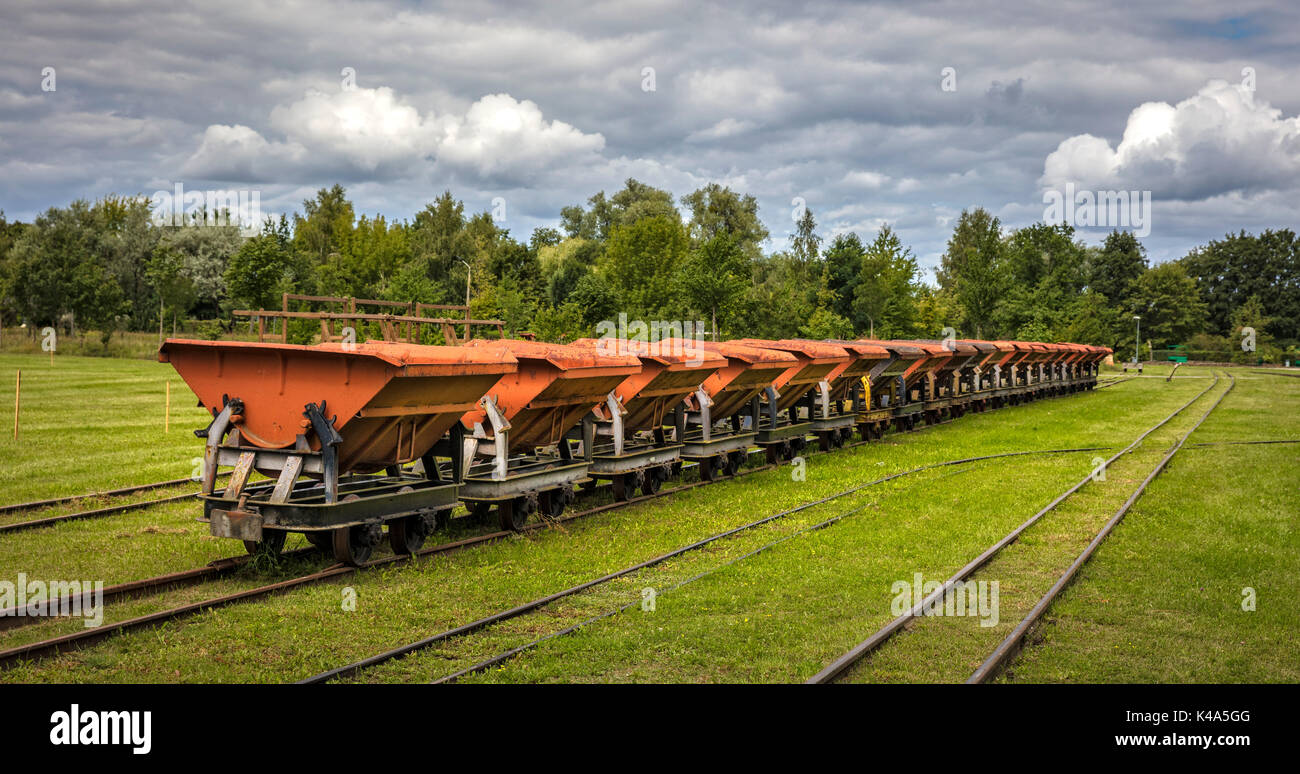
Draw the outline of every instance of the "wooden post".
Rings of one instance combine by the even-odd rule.
[[[165,434],[169,432],[170,406],[170,379],[165,382],[165,409],[164,430]]]
[[[21,392],[21,370],[19,369],[16,376],[15,400],[14,411],[13,438],[17,442],[19,431],[20,394]]]

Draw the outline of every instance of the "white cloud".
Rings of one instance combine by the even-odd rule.
[[[1040,184],[1047,188],[1059,188],[1071,181],[1081,188],[1113,190],[1152,190],[1157,198],[1189,200],[1206,198],[1233,191],[1253,193],[1294,188],[1300,167],[1300,117],[1283,118],[1281,112],[1244,87],[1213,79],[1194,96],[1177,103],[1147,102],[1131,111],[1122,139],[1113,149],[1106,140],[1086,133],[1067,138],[1046,158]]]
[[[717,122],[708,128],[690,133],[685,140],[689,142],[700,142],[724,139],[748,132],[755,128],[755,124],[747,120],[738,120],[728,117]]]
[[[463,118],[449,121],[438,151],[439,161],[489,177],[504,175],[529,178],[559,163],[570,162],[597,154],[605,148],[602,134],[585,134],[569,124],[556,120],[547,122],[538,106],[530,100],[517,101],[508,94],[486,95],[471,106]]]
[[[389,87],[372,89],[360,88],[332,93],[311,90],[293,104],[276,106],[270,113],[269,124],[284,136],[284,141],[270,140],[248,126],[209,125],[198,147],[184,165],[184,173],[210,179],[264,180],[304,172],[323,172],[367,179],[402,179],[428,172],[434,163],[475,178],[525,182],[557,164],[597,154],[605,147],[601,134],[587,134],[562,121],[547,121],[536,103],[502,94],[484,95],[462,115],[425,113],[397,96]]]
[[[850,185],[863,188],[878,189],[890,181],[890,176],[876,172],[867,170],[868,171],[849,171],[844,177],[843,182]]]

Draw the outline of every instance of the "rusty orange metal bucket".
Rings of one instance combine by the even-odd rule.
[[[718,353],[727,359],[727,365],[719,369],[703,383],[703,388],[713,402],[710,412],[712,419],[722,419],[739,414],[747,408],[750,401],[766,387],[770,385],[783,373],[797,364],[797,359],[789,353],[743,345],[737,342],[699,342],[698,347]]]
[[[787,339],[780,340],[740,339],[733,343],[760,348],[784,352],[794,357],[796,361],[771,384],[777,390],[776,412],[783,412],[800,403],[810,391],[833,372],[849,365],[853,359],[847,350],[841,345],[818,341]]]
[[[612,390],[626,412],[622,425],[629,431],[651,430],[665,426],[668,414],[718,370],[727,366],[727,359],[716,352],[692,346],[694,342],[684,339],[666,339],[650,343],[613,339],[586,338],[573,341],[570,346],[596,349],[598,353],[635,356],[641,362],[641,371],[626,378]],[[606,419],[603,407],[598,413]]]
[[[587,348],[530,341],[502,339],[469,341],[464,347],[475,351],[505,353],[517,360],[518,367],[484,391],[509,423],[509,450],[513,453],[556,444],[614,389],[629,377],[641,371],[641,359],[631,355],[603,354]],[[479,407],[464,414],[461,420],[468,429],[484,423],[488,416],[485,408]]]
[[[306,404],[324,404],[323,414],[337,418],[334,426],[344,438],[338,449],[339,472],[370,472],[421,458],[492,385],[518,367],[509,351],[419,345],[373,341],[357,344],[326,344],[317,346],[169,339],[160,348],[158,360],[170,363],[207,408],[216,412],[228,397],[243,402],[243,412],[233,420],[243,443],[269,449],[290,449],[310,426],[303,414]],[[320,447],[315,437],[307,433],[312,448]]]

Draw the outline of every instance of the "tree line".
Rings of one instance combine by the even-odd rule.
[[[279,309],[282,293],[463,304],[468,273],[471,311],[477,319],[503,319],[510,334],[531,330],[539,339],[563,342],[591,334],[604,319],[699,320],[717,337],[940,338],[948,328],[962,337],[1061,340],[1106,345],[1131,358],[1139,315],[1143,342],[1162,348],[1181,344],[1211,360],[1237,352],[1242,327],[1255,328],[1258,355],[1270,360],[1295,351],[1300,335],[1300,240],[1288,229],[1232,234],[1193,249],[1183,258],[1152,266],[1140,241],[1129,232],[1112,231],[1100,245],[1086,245],[1069,225],[1040,223],[1009,230],[982,207],[963,212],[954,225],[933,284],[924,281],[914,253],[888,224],[867,239],[849,231],[824,240],[812,209],[801,208],[786,250],[767,250],[770,240],[754,197],[711,183],[680,198],[633,179],[611,195],[603,191],[560,211],[558,228],[539,227],[522,243],[485,212],[473,213],[446,191],[406,221],[358,215],[341,184],[320,190],[294,214],[266,220],[258,234],[244,237],[236,226],[208,226],[200,212],[189,225],[156,224],[146,198],[116,196],[47,210],[29,223],[9,222],[0,211],[0,324],[59,325],[98,332],[106,346],[115,331],[175,327],[179,320],[228,320],[231,309]],[[295,339],[309,340],[313,329],[307,324],[290,330]]]

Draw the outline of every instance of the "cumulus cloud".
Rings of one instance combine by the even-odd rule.
[[[523,183],[555,165],[599,153],[605,145],[601,134],[587,134],[560,120],[548,121],[533,101],[515,99],[506,93],[487,95],[472,104],[463,115],[422,112],[387,88],[357,88],[331,93],[309,90],[301,100],[277,106],[270,112],[269,125],[284,137],[270,140],[249,126],[210,125],[204,132],[198,147],[182,167],[185,173],[208,179],[261,181],[305,173],[335,174],[350,179],[400,179],[429,172],[433,164],[478,179]]]
[[[1113,190],[1150,190],[1160,199],[1198,200],[1234,192],[1249,194],[1294,188],[1300,167],[1300,117],[1287,118],[1246,87],[1213,79],[1194,96],[1173,105],[1163,102],[1147,102],[1131,111],[1120,143],[1113,148],[1105,139],[1086,133],[1065,139],[1046,159],[1040,184],[1048,188],[1059,188],[1070,182],[1081,188]]]

